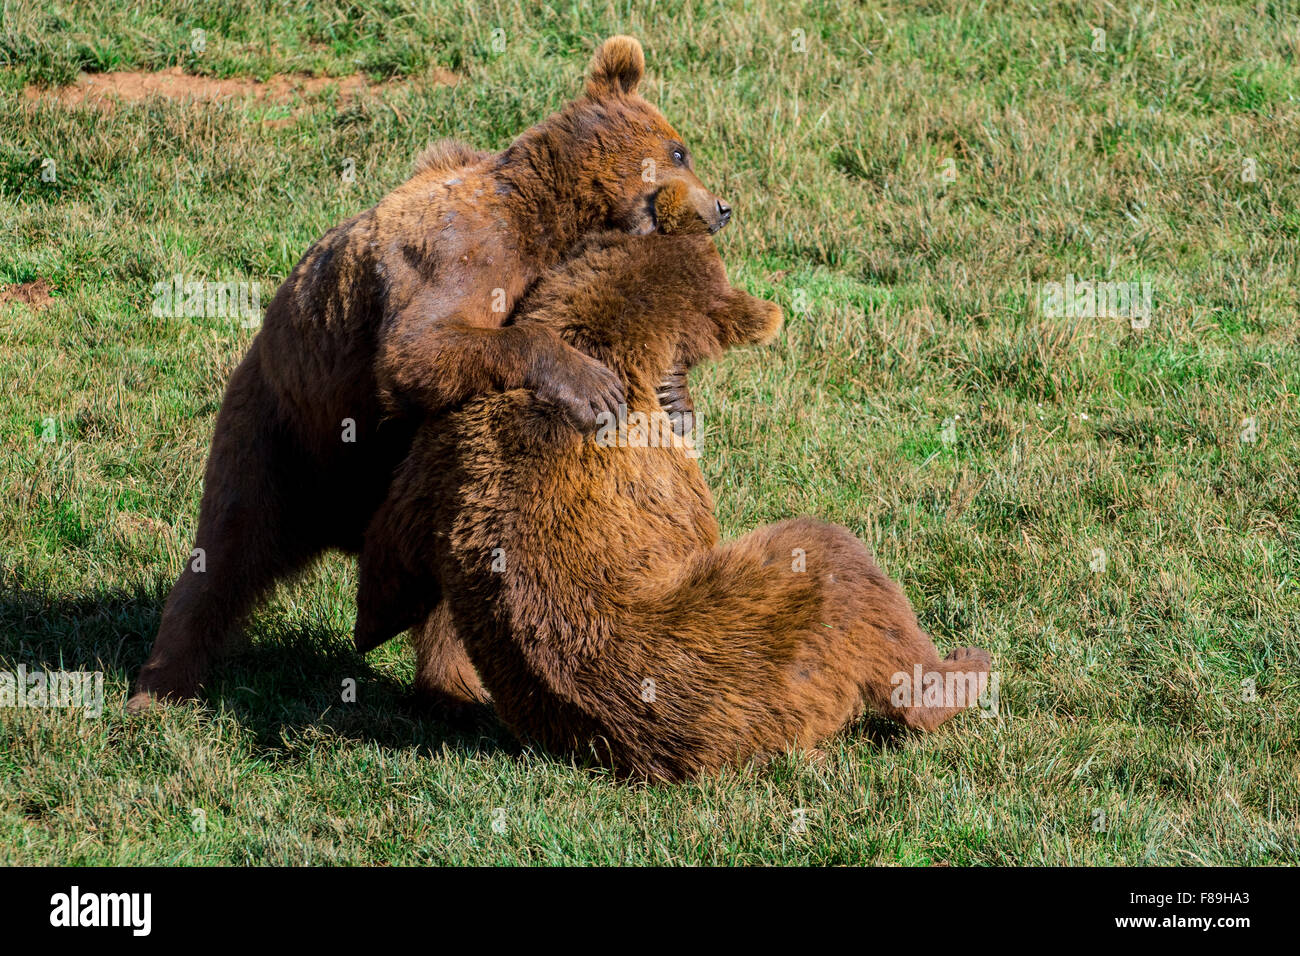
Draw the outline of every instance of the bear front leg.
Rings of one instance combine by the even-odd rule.
[[[389,404],[413,403],[431,412],[456,407],[475,397],[497,391],[521,388],[533,390],[541,400],[559,406],[568,419],[583,432],[592,430],[600,413],[617,414],[618,406],[625,403],[623,382],[610,369],[564,342],[554,330],[535,324],[499,327],[488,327],[467,323],[460,315],[391,329],[381,349],[380,382]]]

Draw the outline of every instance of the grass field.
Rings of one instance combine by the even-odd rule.
[[[567,4],[370,2],[89,4],[6,0],[0,25],[0,386],[0,669],[103,670],[105,714],[0,708],[0,863],[955,864],[1274,864],[1300,861],[1300,19],[1295,3],[924,2]],[[704,426],[700,447],[726,535],[802,512],[847,525],[872,546],[939,644],[989,647],[1000,675],[999,717],[965,714],[927,738],[868,721],[825,748],[672,788],[632,787],[518,747],[496,723],[458,731],[422,714],[406,695],[414,664],[400,641],[363,659],[351,650],[355,562],[335,555],[263,608],[248,625],[249,644],[215,673],[202,704],[127,718],[121,707],[192,539],[208,442],[224,382],[254,333],[227,319],[155,317],[153,285],[173,277],[259,283],[263,303],[317,236],[396,186],[425,141],[452,135],[495,150],[573,96],[595,43],[615,31],[640,36],[650,61],[647,94],[686,136],[702,178],[738,210],[719,243],[734,282],[787,307],[788,324],[774,348],[738,352],[692,376]],[[85,73],[175,69],[229,82],[302,74],[339,79],[291,92],[194,102],[163,93],[105,106],[54,91]],[[1068,279],[1149,283],[1150,322],[1045,308],[1045,290]],[[358,681],[357,703],[340,700],[346,678]]]

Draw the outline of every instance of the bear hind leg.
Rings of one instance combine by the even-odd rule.
[[[463,717],[490,703],[490,697],[470,660],[453,621],[448,603],[444,600],[412,632],[412,640],[416,650],[417,664],[414,691],[422,706],[448,717]]]
[[[926,732],[932,731],[957,714],[976,704],[985,690],[992,659],[986,650],[974,647],[962,647],[953,650],[942,660],[932,665],[923,681],[933,674],[937,677],[941,691],[935,692],[941,699],[937,702],[931,702],[923,684],[919,691],[919,699],[914,699],[910,705],[894,708],[896,718],[911,728]],[[919,690],[913,687],[913,693],[917,694]]]
[[[244,616],[278,581],[301,570],[323,550],[312,530],[322,519],[304,499],[301,489],[311,479],[286,468],[282,439],[256,409],[267,407],[254,401],[232,407],[229,398],[218,418],[206,476],[194,548],[166,601],[154,646],[137,679],[126,709],[136,713],[161,700],[178,701],[195,697],[211,661],[226,647]],[[232,378],[231,393],[259,397],[258,384],[242,366]]]

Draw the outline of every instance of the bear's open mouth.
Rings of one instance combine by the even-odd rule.
[[[659,231],[659,222],[656,207],[656,196],[651,196],[646,199],[643,222],[639,225],[637,234],[646,235],[654,233]]]

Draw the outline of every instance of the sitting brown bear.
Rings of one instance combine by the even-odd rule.
[[[731,288],[712,242],[707,236],[607,235],[591,240],[581,254],[545,278],[519,308],[517,325],[546,327],[617,372],[627,394],[628,427],[586,437],[528,390],[514,390],[478,400],[422,429],[369,529],[362,552],[357,639],[363,647],[398,632],[443,601],[439,616],[459,634],[502,719],[519,735],[557,751],[587,753],[625,773],[671,781],[756,755],[814,745],[868,707],[915,728],[930,730],[973,701],[990,659],[982,649],[960,649],[941,661],[899,587],[883,574],[861,543],[846,529],[805,518],[785,521],[719,546],[712,498],[687,444],[660,427],[660,443],[645,442],[636,413],[651,421],[660,413],[655,388],[675,362],[689,366],[734,344],[767,342],[781,325],[779,307]],[[962,678],[969,699],[899,698],[897,684],[925,671],[927,683]]]

